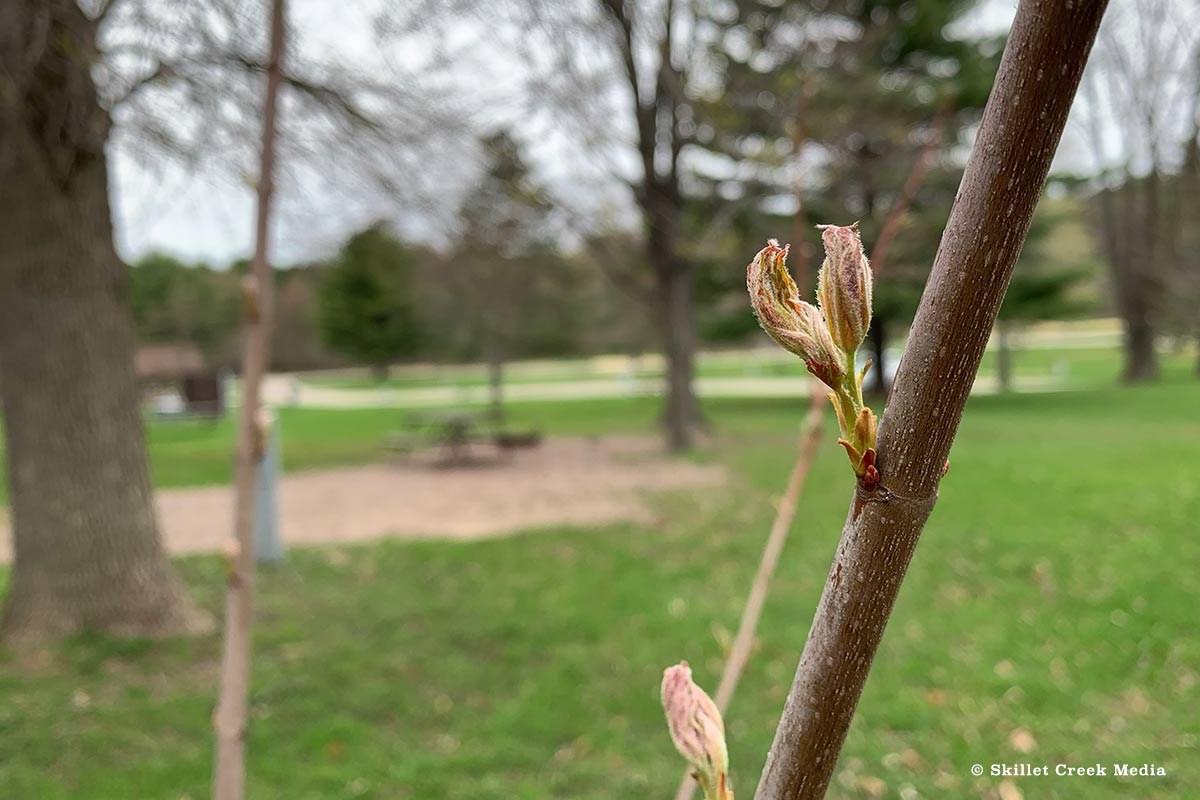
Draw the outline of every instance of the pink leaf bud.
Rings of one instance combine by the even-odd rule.
[[[844,359],[833,338],[820,309],[800,300],[797,288],[786,267],[789,246],[780,247],[776,240],[770,240],[747,267],[747,286],[756,316],[763,329],[784,348],[802,358],[810,372],[831,387],[842,380],[845,370]]]
[[[677,749],[695,769],[695,776],[707,795],[711,792],[713,797],[732,797],[727,785],[728,757],[723,720],[716,706],[706,693],[693,682],[691,669],[685,661],[664,670],[662,686],[662,702],[671,737]]]
[[[826,256],[818,277],[818,298],[833,340],[844,353],[853,354],[864,340],[871,321],[873,276],[855,223],[849,226],[820,225]]]

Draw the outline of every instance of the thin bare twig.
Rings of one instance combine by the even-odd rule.
[[[799,440],[799,452],[783,494],[779,500],[775,517],[732,645],[715,696],[715,702],[722,715],[726,712],[751,653],[757,627],[770,588],[770,584],[789,534],[799,497],[818,446],[822,415],[826,399],[819,383],[812,392],[810,407],[802,425]],[[692,800],[697,785],[689,770],[684,774],[674,800]]]
[[[256,246],[245,297],[245,341],[238,443],[236,453],[234,540],[228,552],[228,582],[219,704],[214,719],[216,746],[213,776],[213,797],[217,800],[242,800],[245,790],[245,745],[248,717],[254,565],[253,529],[256,481],[268,431],[260,416],[260,391],[269,356],[272,315],[272,278],[268,255],[274,175],[277,99],[282,79],[285,30],[285,0],[272,0],[271,39],[264,104],[261,160],[256,215]]]

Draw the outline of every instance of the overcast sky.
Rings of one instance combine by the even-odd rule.
[[[237,181],[215,170],[189,171],[176,164],[156,164],[151,170],[115,147],[113,151],[113,203],[119,252],[130,261],[152,250],[163,250],[189,260],[202,260],[220,266],[251,253],[254,193],[249,181]],[[300,188],[294,183],[282,187],[277,208],[279,213],[272,250],[275,263],[288,264],[314,259],[331,253],[348,232],[370,220],[372,210],[335,193],[324,194],[314,185]],[[294,43],[303,52],[354,64],[370,57],[373,46],[369,10],[376,0],[355,0],[334,4],[313,0],[294,0],[289,7]],[[1077,108],[1055,163],[1055,169],[1077,172],[1094,172],[1095,159],[1084,138]],[[967,22],[970,30],[992,32],[1007,29],[1015,11],[1015,0],[986,0]],[[532,155],[544,173],[554,174],[568,156],[548,144]],[[1114,7],[1138,0],[1113,0]]]

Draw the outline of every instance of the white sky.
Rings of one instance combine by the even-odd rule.
[[[215,171],[190,172],[179,165],[157,165],[151,170],[114,147],[112,191],[118,250],[125,259],[134,260],[149,251],[162,250],[189,260],[204,260],[220,267],[251,252],[254,208],[253,190],[248,182],[237,183]],[[278,195],[278,214],[271,254],[276,263],[288,264],[323,256],[333,252],[346,234],[370,219],[362,207],[343,198],[308,187],[299,197],[295,185],[284,182]],[[368,9],[374,0],[352,0],[330,4],[319,0],[294,0],[290,10],[294,40],[303,51],[354,64],[374,56]],[[1053,169],[1091,173],[1097,164],[1084,135],[1083,114],[1078,100]],[[1016,0],[986,0],[966,24],[971,31],[992,32],[1007,29],[1015,12]],[[548,143],[531,154],[541,172],[548,175],[568,174],[578,166],[562,163],[571,157],[560,148]],[[1107,124],[1106,144],[1111,144],[1116,132]],[[1113,8],[1138,0],[1112,0]]]

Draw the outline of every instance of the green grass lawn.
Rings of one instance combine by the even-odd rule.
[[[558,529],[476,543],[394,543],[294,551],[285,566],[261,573],[249,744],[250,798],[592,799],[670,798],[682,766],[667,737],[656,697],[662,668],[686,657],[703,686],[715,688],[725,640],[735,626],[773,512],[772,499],[785,483],[803,403],[772,400],[707,403],[715,434],[698,458],[725,463],[735,478],[725,491],[661,496],[657,524],[585,530]],[[1157,763],[1169,770],[1166,778],[1017,778],[1025,798],[1192,798],[1200,796],[1200,536],[1200,477],[1189,462],[1200,441],[1200,383],[1185,377],[1182,363],[1163,385],[1029,396],[980,397],[970,402],[938,504],[911,567],[844,752],[831,798],[994,798],[1000,779],[970,776],[972,763]],[[218,638],[122,643],[84,636],[31,662],[0,653],[0,798],[171,800],[208,797]],[[758,646],[727,720],[739,797],[751,797],[841,527],[850,489],[844,456],[830,441],[814,465],[763,621]],[[393,417],[385,412],[284,412],[289,451],[321,464],[353,459],[373,448]],[[155,427],[150,434],[159,484],[226,476],[228,430]],[[514,406],[516,417],[558,433],[651,429],[658,403],[645,399]],[[181,560],[180,568],[199,601],[217,614],[223,586],[220,562],[208,557]]]

